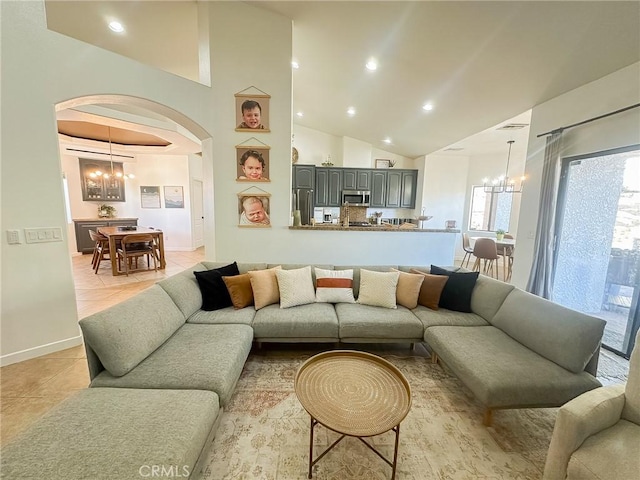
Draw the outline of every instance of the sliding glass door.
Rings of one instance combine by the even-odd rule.
[[[607,322],[603,342],[605,347],[628,357],[633,347],[633,339],[640,324],[638,303],[640,276],[640,146],[628,147],[590,155],[564,159],[561,178],[556,244],[556,262],[553,281],[553,300],[565,306],[603,319]]]

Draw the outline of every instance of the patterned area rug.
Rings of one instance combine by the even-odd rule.
[[[418,355],[388,354],[372,351],[396,365],[409,380],[412,390],[412,409],[401,425],[397,479],[425,480],[430,479],[540,479],[542,473],[557,409],[537,409],[503,410],[494,412],[493,427],[482,426],[482,407],[457,379],[424,356]],[[250,355],[231,401],[223,415],[204,474],[206,480],[241,479],[287,480],[307,478],[310,419],[296,398],[293,385],[295,374],[299,365],[312,355],[295,351],[275,354],[257,352]],[[314,466],[313,478],[318,480],[389,479],[392,469],[357,439],[347,437]],[[319,454],[340,436],[319,425],[315,430],[314,453]],[[395,435],[389,432],[369,440],[388,458],[392,459]]]

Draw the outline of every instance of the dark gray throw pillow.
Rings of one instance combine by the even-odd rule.
[[[471,296],[477,280],[479,272],[473,272],[465,273],[455,272],[432,265],[430,269],[431,274],[449,276],[448,280],[445,285],[439,300],[439,307],[461,312],[471,312]]]
[[[232,306],[232,300],[222,276],[234,276],[239,275],[239,270],[236,262],[233,263],[225,266],[205,271],[198,271],[194,272],[203,298],[202,310],[211,311],[220,309]]]

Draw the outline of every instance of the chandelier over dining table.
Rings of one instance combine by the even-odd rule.
[[[103,172],[100,170],[96,170],[88,174],[92,178],[101,177],[106,178],[115,177],[125,179],[132,179],[136,176],[132,174],[125,174],[121,171],[118,170],[114,171],[113,155],[112,148],[111,132],[111,128],[112,127],[108,126],[108,140],[109,148],[110,168],[110,172]]]
[[[516,142],[513,140],[508,140],[509,147],[507,161],[504,175],[502,175],[491,180],[488,177],[483,179],[484,193],[522,193],[526,178],[523,174],[517,181],[509,176],[509,167],[512,144]]]

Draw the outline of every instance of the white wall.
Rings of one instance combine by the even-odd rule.
[[[294,125],[293,129],[294,133],[293,145],[298,150],[299,158],[297,163],[302,164],[310,164],[319,166],[327,160],[327,155],[331,155],[331,161],[337,166],[343,166],[342,149],[342,137],[337,136],[299,125]]]
[[[514,265],[512,282],[523,289],[527,283],[534,255],[534,237],[537,227],[541,179],[546,137],[537,138],[537,135],[617,110],[640,102],[640,63],[636,63],[533,108],[526,166],[528,179],[526,188],[522,195],[517,238],[517,247]],[[563,157],[600,151],[640,143],[640,112],[637,108],[630,111],[568,130],[563,135]]]
[[[349,137],[343,137],[343,161],[342,163],[344,167],[361,168],[372,168],[372,148],[371,144]]]

